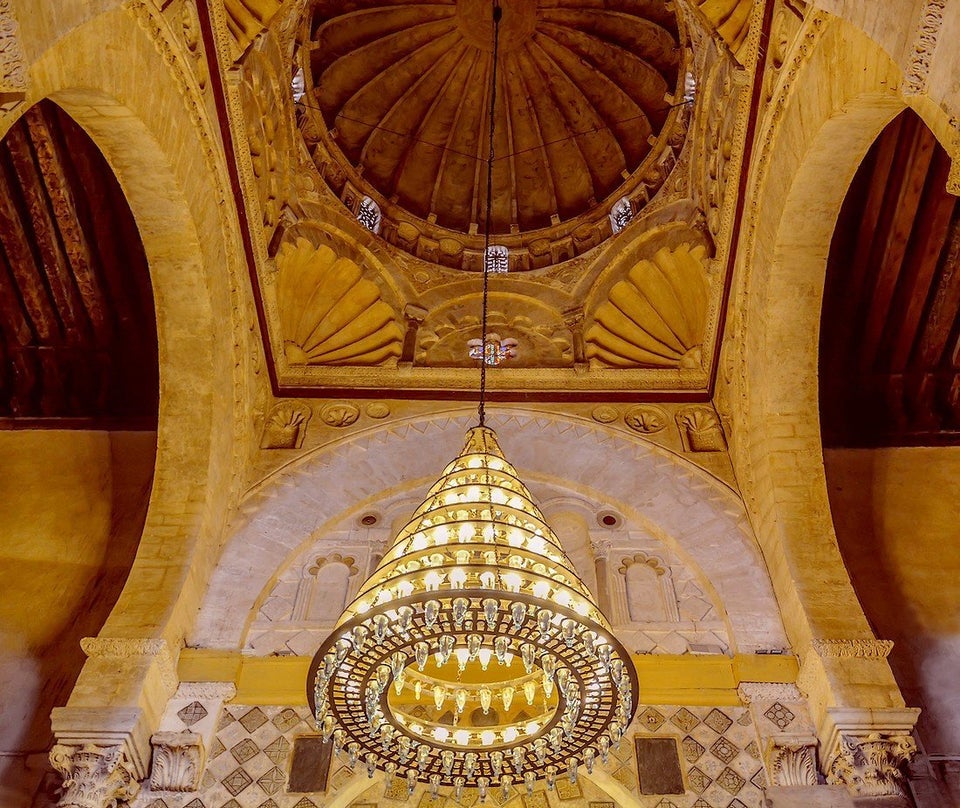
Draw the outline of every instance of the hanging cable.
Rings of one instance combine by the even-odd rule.
[[[480,390],[478,410],[479,426],[485,426],[485,406],[487,359],[489,268],[489,254],[492,211],[492,174],[495,155],[495,113],[498,65],[499,27],[502,16],[502,9],[499,4],[499,0],[494,0],[492,12],[493,20],[493,44],[489,114],[489,147],[487,161],[487,174],[484,231],[484,248],[482,262],[483,274],[480,375]]]

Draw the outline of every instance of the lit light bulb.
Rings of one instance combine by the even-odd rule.
[[[466,689],[460,688],[455,691],[455,698],[456,710],[458,714],[463,712],[466,704],[468,695]]]
[[[457,627],[461,627],[466,616],[469,605],[469,601],[467,598],[459,597],[453,599],[452,606],[452,610],[454,622]]]
[[[443,727],[435,727],[432,732],[432,735],[435,740],[441,743],[445,742],[449,738],[450,734],[449,730]]]
[[[506,686],[501,691],[501,697],[503,705],[505,711],[509,711],[515,692],[515,688],[511,686]]]
[[[493,598],[485,598],[482,603],[484,614],[484,618],[486,622],[488,629],[492,631],[496,627],[498,616],[499,601]]]
[[[533,593],[535,597],[542,600],[548,598],[550,591],[550,585],[548,582],[540,580],[533,585]]]
[[[486,687],[482,687],[479,691],[479,696],[482,710],[484,715],[488,715],[492,701],[492,693],[490,689]]]
[[[466,665],[469,659],[469,651],[465,648],[459,648],[454,651],[454,655],[457,660],[459,673],[462,674],[465,670]]]
[[[518,735],[518,730],[514,727],[508,727],[502,731],[502,736],[505,743],[511,743],[517,739]]]
[[[446,696],[446,692],[444,688],[438,684],[433,687],[433,694],[435,707],[438,711],[441,709]]]
[[[461,729],[453,732],[453,739],[456,744],[460,746],[468,746],[470,741],[470,734],[467,730]]]
[[[421,701],[422,689],[422,683],[419,679],[414,682],[414,694],[417,701]]]
[[[524,692],[527,702],[527,704],[532,706],[534,702],[536,694],[536,683],[532,679],[524,682],[523,687]]]
[[[482,670],[486,671],[494,653],[489,648],[481,648],[478,653],[478,657],[481,665]]]
[[[428,600],[423,606],[423,623],[428,631],[433,628],[433,624],[437,622],[437,618],[440,613],[440,600]]]

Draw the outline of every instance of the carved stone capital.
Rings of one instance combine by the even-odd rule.
[[[765,760],[770,780],[774,786],[785,787],[816,786],[818,782],[816,762],[817,738],[813,736],[789,735],[776,735],[768,739],[765,754]]]
[[[844,708],[829,708],[821,737],[824,741],[824,772],[828,783],[845,786],[853,795],[862,797],[905,796],[903,768],[918,749],[911,733],[920,711],[912,708],[875,710]]]
[[[151,769],[151,790],[156,791],[188,792],[196,791],[199,787],[205,762],[205,751],[200,734],[188,731],[180,732],[157,732],[150,738],[153,749],[153,761]]]
[[[81,747],[58,744],[51,749],[50,760],[52,765],[63,777],[63,793],[59,803],[59,808],[120,808],[131,803],[141,788],[131,769],[121,746],[104,747],[92,745],[85,745]]]

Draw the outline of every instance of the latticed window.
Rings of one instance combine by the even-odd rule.
[[[485,252],[485,270],[490,273],[496,273],[500,274],[507,273],[509,269],[509,255],[508,250],[505,246],[499,245],[490,245]]]
[[[357,214],[357,219],[360,224],[375,234],[379,234],[381,225],[382,218],[380,208],[374,200],[367,196],[365,196],[360,203]]]
[[[612,208],[609,217],[613,233],[620,233],[633,218],[633,210],[630,201],[627,197],[622,197]]]

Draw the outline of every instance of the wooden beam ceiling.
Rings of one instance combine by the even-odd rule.
[[[90,137],[57,106],[45,100],[28,111],[0,142],[0,427],[41,426],[91,426],[91,422],[122,421],[124,426],[155,427],[158,395],[157,344],[154,310],[146,259],[134,220],[116,178]]]
[[[874,144],[853,181],[839,217],[830,251],[821,323],[820,366],[821,417],[824,446],[868,446],[960,443],[960,214],[956,198],[945,191],[950,160],[931,132],[912,111],[906,111],[891,123]]]

